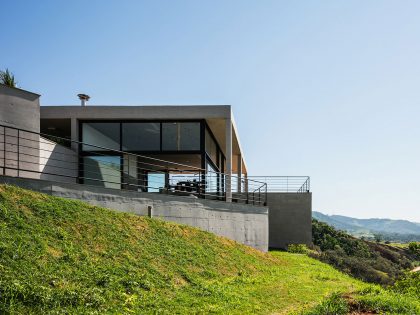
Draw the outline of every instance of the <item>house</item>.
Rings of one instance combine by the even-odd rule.
[[[79,95],[83,104],[76,106],[39,106],[39,95],[23,90],[0,86],[0,138],[4,139],[0,147],[0,167],[3,171],[2,181],[39,189],[61,196],[84,200],[96,204],[143,215],[154,215],[165,219],[196,226],[263,250],[273,247],[284,247],[291,243],[311,243],[311,196],[308,176],[250,176],[230,105],[198,106],[86,106],[87,95]]]

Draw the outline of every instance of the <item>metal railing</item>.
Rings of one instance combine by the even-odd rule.
[[[266,205],[267,195],[267,184],[257,179],[253,179],[211,171],[184,164],[164,160],[149,156],[136,154],[41,133],[0,125],[0,175],[43,179],[100,186],[110,188],[147,192],[179,195],[184,196],[226,201],[226,191],[228,175],[236,189],[232,193],[232,201],[258,205]],[[79,150],[71,150],[70,147],[77,147]]]
[[[267,192],[293,193],[310,193],[310,176],[251,176],[247,178],[249,178],[267,183]]]

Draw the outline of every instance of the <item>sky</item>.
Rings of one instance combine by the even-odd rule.
[[[90,105],[232,104],[250,175],[310,175],[313,195],[313,209],[328,214],[339,214],[363,218],[377,217],[420,221],[420,1],[377,0],[367,1],[280,1],[215,0],[201,1],[168,0],[132,1],[68,1],[60,0],[46,1],[0,0],[3,27],[1,32],[0,69],[8,68],[15,74],[19,87],[41,94],[41,105],[79,105],[76,94],[83,92],[91,96]]]

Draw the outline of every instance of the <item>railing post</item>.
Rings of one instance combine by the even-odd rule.
[[[268,202],[268,187],[266,182],[265,185],[265,199],[264,206],[267,206]]]
[[[20,142],[19,140],[20,136],[20,132],[18,131],[20,131],[18,128],[17,133],[17,177],[21,176],[20,175]]]
[[[3,139],[4,137],[3,142],[3,146],[4,144],[3,151],[3,155],[4,153],[3,160],[4,160],[3,163],[4,163],[3,166],[3,175],[6,175],[6,128],[4,125],[3,130],[4,130]]]

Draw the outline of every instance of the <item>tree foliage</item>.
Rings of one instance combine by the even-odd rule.
[[[17,86],[17,82],[16,81],[13,73],[12,73],[7,69],[4,71],[0,71],[0,83],[10,87],[15,87]]]

